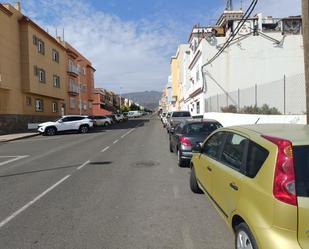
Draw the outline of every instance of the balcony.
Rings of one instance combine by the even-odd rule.
[[[69,65],[67,69],[67,73],[71,76],[72,76],[76,78],[79,76],[79,72],[77,67],[73,65]]]
[[[68,88],[68,93],[73,96],[79,95],[80,91],[80,90],[78,86],[79,85],[71,84],[70,85]]]

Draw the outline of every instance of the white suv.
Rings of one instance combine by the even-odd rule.
[[[81,133],[86,133],[90,130],[89,129],[93,127],[93,121],[86,116],[74,115],[70,115],[68,116],[64,116],[58,120],[54,122],[48,122],[42,123],[38,125],[38,131],[43,134],[46,135],[50,136],[54,135],[58,132],[75,130],[80,132]]]

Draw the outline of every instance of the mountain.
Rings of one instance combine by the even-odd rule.
[[[137,92],[122,94],[121,96],[132,100],[137,103],[149,109],[153,109],[157,107],[158,107],[160,98],[161,98],[162,94],[162,92],[154,91],[145,91],[143,92]]]

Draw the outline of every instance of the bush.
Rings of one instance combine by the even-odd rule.
[[[221,107],[221,111],[225,113],[237,113],[237,107],[234,105],[230,105],[227,107]]]
[[[230,105],[227,107],[221,107],[221,111],[225,113],[237,113],[250,114],[254,114],[273,115],[281,115],[281,114],[278,109],[274,107],[270,108],[267,104],[265,104],[261,107],[253,106],[246,106],[242,108],[239,110],[236,109],[238,108],[234,105]]]

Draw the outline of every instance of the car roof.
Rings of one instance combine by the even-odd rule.
[[[227,129],[229,129],[239,131],[249,135],[267,135],[280,138],[286,139],[290,141],[295,145],[303,145],[308,144],[309,146],[309,126],[307,125],[295,124],[256,124],[252,125],[244,125],[227,127]]]
[[[69,117],[89,117],[89,115],[66,115],[62,116],[62,118]]]
[[[217,120],[213,119],[194,119],[190,118],[192,119],[187,119],[183,121],[183,122],[191,124],[192,123],[210,123],[208,122],[215,123],[219,123]]]

